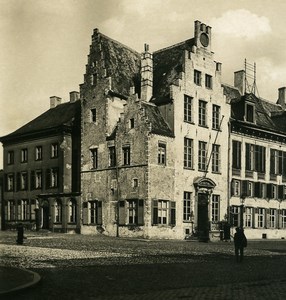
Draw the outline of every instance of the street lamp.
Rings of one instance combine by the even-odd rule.
[[[243,228],[243,223],[244,219],[243,221],[244,204],[246,196],[245,194],[242,194],[240,198],[241,202],[240,209],[240,227]]]

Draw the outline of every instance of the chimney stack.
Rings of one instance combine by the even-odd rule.
[[[286,87],[282,87],[278,89],[278,97],[277,104],[280,104],[283,109],[285,109],[286,107]]]
[[[234,72],[234,85],[239,91],[241,95],[244,95],[245,93],[245,71],[243,70],[238,71]]]
[[[141,55],[141,99],[145,101],[150,101],[153,94],[153,59],[152,55],[149,51],[149,45],[145,43],[144,47],[144,51]]]
[[[59,97],[55,96],[51,96],[50,99],[50,108],[54,108],[59,105],[61,104],[61,100],[63,100]]]
[[[79,100],[80,96],[80,93],[76,91],[72,91],[71,93],[70,91],[70,103],[74,103],[75,102],[78,100]]]

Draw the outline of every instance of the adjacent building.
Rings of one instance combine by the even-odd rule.
[[[50,109],[35,119],[8,135],[1,137],[4,150],[4,188],[2,208],[5,229],[14,229],[19,222],[29,229],[44,229],[63,232],[80,230],[80,182],[79,178],[80,164],[80,104],[78,92],[70,92],[70,102],[61,103],[61,98],[55,96],[50,98]]]

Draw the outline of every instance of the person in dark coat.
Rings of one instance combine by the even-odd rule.
[[[234,236],[235,254],[237,263],[238,262],[242,262],[244,254],[244,248],[247,247],[247,241],[246,237],[242,228],[236,228],[236,232]]]
[[[24,234],[24,228],[22,223],[19,223],[17,227],[17,244],[21,245],[23,244]]]

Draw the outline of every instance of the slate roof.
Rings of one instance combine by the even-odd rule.
[[[96,29],[94,33],[91,53],[90,56],[94,55],[94,57],[98,63],[98,65],[96,73],[102,76],[101,72],[103,67],[102,63],[104,60],[104,67],[106,71],[106,77],[112,77],[112,87],[111,87],[113,91],[122,95],[129,95],[129,90],[131,86],[135,86],[136,92],[139,92],[140,86],[140,74],[141,58],[141,54],[117,41],[116,41],[101,33]],[[94,72],[90,63],[87,73],[93,74]]]
[[[75,118],[80,116],[80,102],[79,100],[73,103],[67,102],[68,103],[63,103],[55,107],[48,110],[42,114],[26,124],[15,131],[7,135],[0,138],[0,141],[3,142],[8,141],[14,138],[20,137],[27,136],[44,131],[48,131],[50,130],[59,128],[63,126],[71,127]]]
[[[142,107],[143,107],[145,111],[145,115],[147,116],[148,120],[151,124],[151,132],[155,134],[161,135],[163,136],[174,137],[174,136],[171,130],[168,125],[165,121],[158,107],[149,103],[145,102],[142,101]]]
[[[171,99],[169,86],[172,84],[176,84],[176,81],[180,78],[180,74],[183,70],[184,54],[184,50],[191,51],[194,44],[194,37],[178,44],[157,51],[153,53],[153,93],[154,99],[151,101],[157,105],[165,104],[169,102],[173,99]]]

